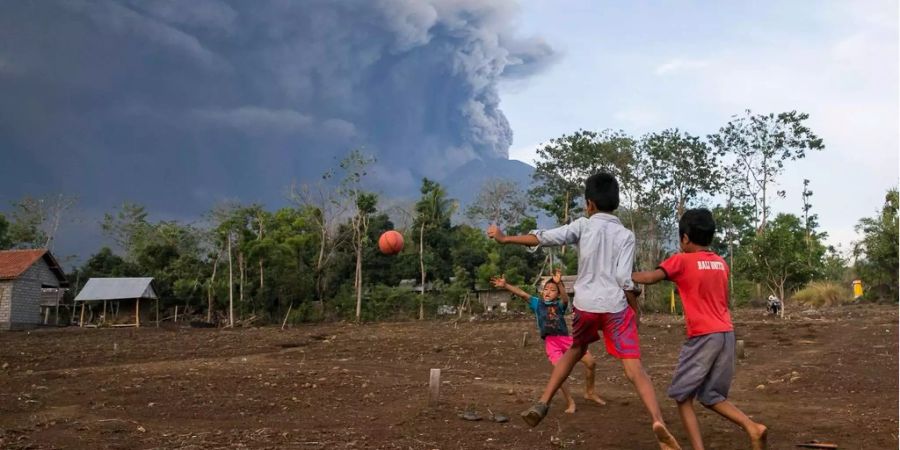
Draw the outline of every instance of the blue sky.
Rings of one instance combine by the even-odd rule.
[[[760,113],[796,110],[810,113],[809,125],[825,140],[826,150],[790,164],[778,181],[788,197],[774,201],[775,211],[800,213],[803,177],[811,180],[813,207],[831,244],[841,244],[845,252],[856,237],[853,228],[859,218],[872,215],[882,204],[885,191],[898,183],[898,9],[895,1],[811,2],[667,2],[527,1],[520,3],[519,32],[541,37],[562,56],[547,71],[525,80],[501,83],[501,107],[515,132],[510,158],[532,163],[536,146],[547,140],[579,129],[622,129],[636,136],[674,126],[704,137],[747,108]]]

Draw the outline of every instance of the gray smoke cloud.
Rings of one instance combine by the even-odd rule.
[[[517,6],[513,1],[473,0],[358,0],[354,1],[128,0],[0,2],[0,200],[5,204],[24,195],[63,191],[81,196],[83,207],[104,211],[127,199],[173,216],[197,214],[223,197],[279,204],[289,182],[315,177],[354,147],[378,157],[373,179],[381,189],[395,193],[414,192],[422,176],[441,177],[470,160],[505,158],[512,140],[512,129],[501,111],[497,85],[503,78],[526,78],[552,63],[555,52],[537,37],[518,37],[513,29]]]
[[[82,261],[103,243],[97,220],[126,200],[146,205],[153,219],[192,221],[224,198],[282,206],[288,185],[314,179],[352,149],[361,148],[379,160],[369,173],[370,187],[388,196],[415,197],[422,176],[442,179],[461,166],[481,168],[481,172],[461,169],[461,180],[474,173],[518,170],[520,178],[527,177],[525,168],[482,164],[506,159],[513,134],[499,106],[498,83],[506,78],[527,78],[554,62],[555,52],[537,37],[517,36],[513,27],[518,5],[508,0],[282,0],[260,1],[226,0],[0,1],[0,212],[25,195],[39,196],[60,193],[80,197],[80,221],[63,225],[54,250],[59,255],[77,254]],[[480,183],[460,180],[462,192]]]

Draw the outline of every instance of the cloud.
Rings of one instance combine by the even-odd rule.
[[[223,63],[214,53],[201,44],[198,38],[167,23],[142,14],[137,11],[126,6],[109,0],[103,0],[92,2],[80,0],[73,0],[69,2],[64,2],[62,6],[84,14],[92,20],[95,25],[111,30],[120,35],[133,34],[158,44],[180,51],[194,60],[210,65]]]
[[[708,67],[711,63],[707,60],[693,59],[674,58],[656,67],[655,72],[656,75],[660,76],[689,71],[694,71]]]
[[[22,69],[18,67],[10,62],[0,58],[0,73],[13,74],[18,74]]]
[[[413,0],[377,0],[379,10],[383,12],[386,26],[394,32],[394,38],[391,47],[394,52],[403,52],[419,46],[428,44],[432,36],[431,30],[437,23],[439,18],[438,13],[434,5],[424,2]]]
[[[251,106],[238,107],[240,108],[215,110],[203,109],[194,111],[193,115],[202,121],[207,121],[214,124],[220,124],[250,133],[268,133],[272,132],[285,133],[293,133],[306,130],[316,122],[311,116],[293,110],[285,109],[277,110]]]
[[[543,148],[545,144],[541,143],[539,144],[534,144],[521,147],[511,148],[509,154],[510,159],[524,162],[530,165],[534,165],[537,158],[537,150]]]
[[[152,1],[134,0],[128,0],[128,4],[134,9],[143,11],[161,21],[179,26],[229,33],[233,32],[238,13],[224,1],[214,0],[193,0],[186,2],[175,0],[156,0]]]
[[[648,130],[652,129],[658,125],[662,117],[661,112],[650,106],[634,106],[613,113],[613,118],[622,124],[624,128],[631,130]]]
[[[505,78],[526,79],[554,62],[554,50],[538,37],[519,37],[516,31],[516,6],[512,0],[371,0],[246,1],[238,0],[154,1],[70,0],[58,2],[0,2],[0,42],[16,43],[0,47],[0,149],[6,164],[0,165],[0,203],[53,188],[80,195],[84,206],[101,210],[126,200],[144,203],[149,209],[187,216],[203,212],[219,198],[236,198],[273,205],[284,203],[284,189],[293,181],[316,177],[353,149],[360,148],[376,157],[383,177],[372,177],[372,188],[388,195],[414,193],[421,176],[440,178],[472,160],[507,157],[513,133],[499,103],[498,84]],[[34,172],[53,182],[34,180]]]
[[[563,55],[554,49],[540,37],[530,37],[532,38],[517,40],[511,40],[504,46],[509,50],[509,54],[507,58],[507,63],[502,73],[505,78],[516,79],[529,77],[546,69],[558,61]]]
[[[857,11],[846,11],[846,5],[834,4],[818,12],[827,32],[812,39],[800,39],[783,36],[770,42],[752,41],[733,46],[709,59],[709,65],[681,88],[700,107],[716,111],[725,122],[730,114],[749,108],[758,113],[798,110],[810,114],[809,125],[824,140],[826,150],[808,154],[806,160],[791,163],[779,179],[779,188],[788,190],[788,199],[773,202],[778,211],[799,212],[803,178],[811,179],[815,193],[813,203],[832,244],[842,242],[845,246],[856,237],[852,227],[858,218],[871,215],[871,210],[878,206],[885,190],[897,184],[897,174],[900,124],[898,45],[896,20],[884,20],[885,9],[893,10],[893,18],[898,17],[896,4],[861,2]]]

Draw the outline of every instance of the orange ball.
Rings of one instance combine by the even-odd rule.
[[[380,236],[378,244],[381,252],[386,255],[395,255],[402,251],[404,243],[403,237],[398,231],[390,230],[385,232]]]

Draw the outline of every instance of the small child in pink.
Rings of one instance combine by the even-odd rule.
[[[545,283],[542,292],[542,298],[532,296],[516,286],[507,284],[503,276],[493,277],[492,282],[495,287],[503,288],[520,297],[529,301],[530,308],[535,312],[538,327],[541,337],[545,343],[545,350],[548,358],[553,366],[572,345],[573,338],[569,335],[564,316],[568,306],[568,297],[561,279],[561,273],[558,269],[552,278]],[[594,386],[596,361],[588,351],[581,360],[585,367],[585,389],[584,398],[592,401],[600,405],[606,404],[595,392]],[[575,403],[565,384],[560,387],[567,403],[566,413],[574,413],[576,409]]]

